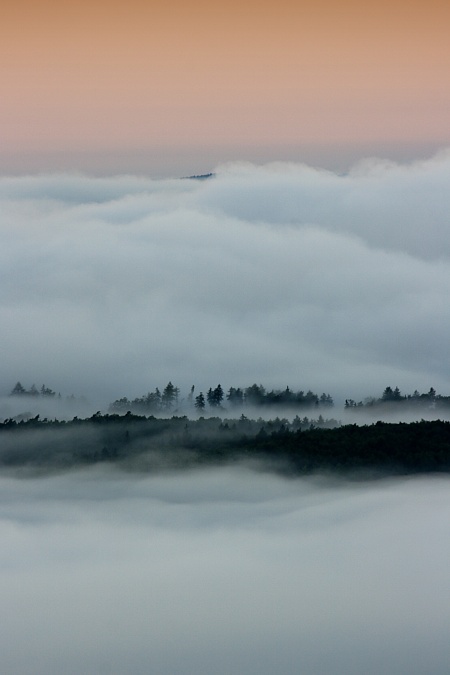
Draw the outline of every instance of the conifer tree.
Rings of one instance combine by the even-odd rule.
[[[205,408],[205,398],[202,392],[200,392],[195,398],[195,407],[199,413],[203,412]]]

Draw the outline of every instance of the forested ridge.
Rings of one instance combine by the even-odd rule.
[[[194,421],[184,417],[159,418],[134,415],[130,412],[125,415],[97,413],[90,418],[67,421],[31,419],[19,422],[9,419],[0,424],[0,466],[7,468],[25,468],[45,470],[58,470],[101,463],[114,463],[130,469],[150,471],[203,466],[243,461],[258,461],[278,471],[293,475],[303,475],[318,472],[331,472],[367,475],[400,475],[450,471],[450,422],[436,420],[394,424],[381,422],[365,426],[352,425],[334,426],[335,420],[301,418],[265,420],[251,420],[243,415],[239,418],[226,420],[218,417],[200,418]]]
[[[234,412],[248,408],[283,409],[288,411],[325,410],[335,407],[332,395],[324,392],[320,395],[310,390],[295,390],[289,387],[267,390],[261,383],[245,387],[230,387],[226,393],[220,384],[196,394],[194,384],[186,395],[182,395],[179,387],[169,381],[163,389],[158,388],[133,398],[122,396],[109,404],[107,412],[122,414],[129,412],[142,415],[191,414],[201,415],[207,412]],[[435,410],[450,411],[450,396],[440,394],[432,387],[426,392],[421,393],[417,390],[408,394],[403,394],[398,387],[387,386],[379,397],[369,396],[357,402],[352,398],[345,398],[344,411],[363,412],[373,414],[403,410],[420,411]],[[24,402],[28,401],[47,400],[64,401],[67,405],[79,402],[88,403],[85,396],[76,397],[72,394],[65,397],[43,384],[39,389],[34,383],[28,390],[18,381],[9,395]]]

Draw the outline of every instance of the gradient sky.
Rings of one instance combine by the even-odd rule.
[[[173,0],[86,1],[18,0],[2,8],[0,26],[0,168],[1,172],[42,169],[143,170],[176,175],[191,163],[194,170],[213,168],[216,162],[233,159],[265,160],[292,159],[331,163],[360,147],[360,154],[398,155],[401,147],[410,157],[450,144],[450,91],[449,4],[443,0],[395,0],[376,3],[278,0],[232,0],[228,3]]]

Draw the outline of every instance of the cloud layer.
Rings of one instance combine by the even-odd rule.
[[[86,394],[99,405],[123,395],[133,397],[173,380],[185,395],[193,383],[198,391],[221,382],[224,388],[260,382],[267,386],[328,391],[338,400],[380,393],[389,384],[406,391],[436,389],[441,393],[450,393],[450,370],[447,355],[449,329],[450,243],[448,215],[450,211],[450,155],[444,152],[428,161],[399,165],[373,160],[359,164],[344,176],[301,165],[273,164],[260,167],[244,164],[224,165],[208,181],[184,180],[156,181],[130,176],[103,179],[69,175],[0,178],[1,237],[0,262],[0,308],[2,324],[2,387],[6,394],[19,379],[27,386],[42,383],[64,393]]]
[[[241,468],[148,478],[94,470],[36,480],[0,479],[0,588],[3,620],[0,636],[0,667],[8,675],[111,674],[117,673],[183,675],[245,673],[249,675],[299,674],[374,675],[387,671],[402,675],[444,675],[448,670],[448,628],[450,615],[447,595],[449,546],[447,533],[450,514],[447,479],[343,485],[314,481],[287,481]]]

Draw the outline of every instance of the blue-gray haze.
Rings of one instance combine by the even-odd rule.
[[[2,599],[0,642],[0,671],[9,675],[116,675],[126,673],[133,675],[356,675],[448,675],[450,604],[448,579],[450,504],[449,479],[433,478],[346,484],[319,479],[289,480],[243,468],[148,476],[93,469],[54,477],[0,479],[0,595]]]
[[[0,345],[2,354],[0,395],[6,395],[18,380],[88,397],[95,409],[120,396],[136,397],[173,379],[184,397],[191,387],[263,385],[330,392],[336,399],[380,394],[386,385],[450,394],[450,368],[448,359],[450,264],[450,154],[443,152],[429,160],[400,165],[374,160],[360,164],[344,175],[292,164],[221,166],[210,180],[152,180],[128,175],[102,179],[78,175],[0,177]],[[9,675],[148,675],[448,675],[450,600],[448,583],[450,503],[448,478],[430,478],[346,484],[319,479],[289,480],[243,468],[148,476],[97,468],[56,476],[0,478],[0,596],[2,600],[0,671]],[[7,395],[0,404],[0,418],[17,411]]]
[[[26,386],[45,384],[64,394],[84,394],[100,408],[120,396],[137,397],[172,380],[185,397],[193,383],[197,393],[220,382],[224,388],[261,383],[267,386],[330,392],[336,400],[381,394],[386,385],[397,386],[404,392],[435,390],[450,394],[450,367],[448,358],[450,265],[450,155],[444,151],[430,159],[402,165],[376,160],[361,162],[344,175],[296,164],[273,164],[262,166],[235,164],[220,166],[210,180],[158,180],[129,176],[94,178],[81,175],[43,175],[0,178],[0,247],[1,383],[3,396],[20,380]]]

